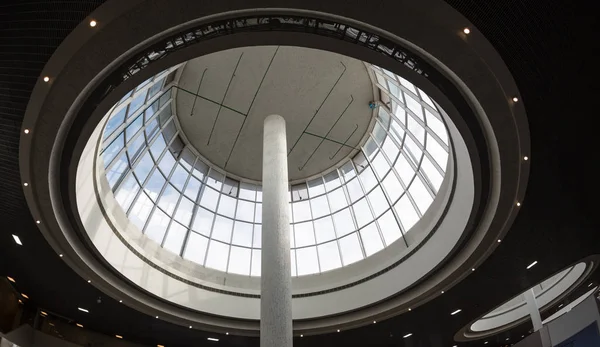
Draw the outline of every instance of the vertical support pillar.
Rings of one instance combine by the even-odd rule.
[[[285,119],[278,115],[269,115],[264,122],[262,190],[263,194],[262,221],[261,296],[260,347],[292,347],[293,342],[292,319],[292,303],[291,280],[289,216],[287,148]]]
[[[533,325],[533,330],[536,331],[540,330],[542,327],[542,322],[540,313],[536,298],[533,289],[530,289],[524,293],[524,294],[529,312]]]

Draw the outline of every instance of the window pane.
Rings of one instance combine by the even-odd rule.
[[[308,189],[310,197],[314,197],[322,194],[325,193],[325,186],[321,177],[316,179],[308,182]]]
[[[253,249],[252,252],[252,261],[251,276],[260,276],[261,274],[261,252],[262,251]]]
[[[295,238],[295,243],[296,247],[302,247],[315,244],[315,239],[312,222],[307,222],[294,225]]]
[[[427,150],[442,169],[446,169],[448,158],[448,152],[439,145],[439,143],[430,137],[427,143]]]
[[[433,200],[433,199],[429,193],[426,189],[422,181],[417,177],[410,186],[408,190],[415,202],[416,202],[417,206],[421,212],[421,215],[425,213]]]
[[[179,199],[180,194],[172,185],[168,184],[167,185],[162,195],[159,200],[158,205],[163,211],[169,215],[172,215],[177,203]]]
[[[298,276],[310,274],[319,273],[319,267],[317,255],[316,247],[309,247],[307,248],[302,248],[296,250],[297,259],[299,260],[297,263],[297,270]]]
[[[200,204],[200,205],[212,211],[215,211],[217,206],[219,195],[219,193],[212,189],[207,187],[203,187],[205,188],[201,191]]]
[[[293,276],[297,276],[296,256],[296,252],[295,250],[291,250],[290,252],[291,268],[291,275]]]
[[[207,254],[206,265],[207,267],[222,271],[227,271],[227,262],[229,254],[229,250],[230,246],[217,241],[211,240],[209,245],[208,256]]]
[[[107,123],[104,131],[103,138],[105,139],[115,131],[124,121],[125,114],[126,110],[126,106],[119,111],[120,112],[114,113],[113,113]]]
[[[256,248],[261,248],[262,244],[262,227],[260,224],[256,224],[254,225],[253,242],[253,247]]]
[[[146,228],[145,232],[146,236],[153,240],[159,244],[161,244],[167,227],[170,221],[170,217],[158,209],[155,209],[151,218]]]
[[[363,194],[362,188],[358,179],[354,179],[349,182],[346,185],[348,192],[348,194],[352,203],[363,197],[364,193]],[[364,173],[366,170],[362,172]],[[362,178],[362,174],[361,172],[361,176]]]
[[[175,160],[171,152],[167,150],[163,157],[162,158],[159,164],[159,167],[165,176],[168,177],[170,174],[175,164]]]
[[[127,211],[132,202],[136,195],[139,190],[139,186],[134,176],[131,173],[124,181],[119,188],[115,196],[116,201],[117,201],[124,211]]]
[[[397,222],[391,210],[390,210],[378,219],[380,229],[385,241],[388,246],[401,237],[402,235]]]
[[[140,183],[143,183],[146,179],[148,175],[154,164],[154,163],[149,153],[150,152],[146,152],[138,162],[136,166],[135,167],[134,172]]]
[[[205,208],[198,207],[195,215],[193,224],[192,229],[197,232],[206,236],[210,236],[210,233],[212,228],[213,220],[215,215],[211,212],[204,209]]]
[[[130,161],[133,165],[134,162],[140,154],[142,149],[145,148],[145,139],[143,135],[142,135],[140,136],[139,136],[134,140],[130,143],[127,150]]]
[[[105,149],[102,155],[104,161],[105,169],[110,164],[115,157],[120,151],[124,146],[124,136],[125,135],[121,134]]]
[[[196,201],[199,190],[201,186],[201,183],[194,177],[190,177],[190,178],[184,192],[185,195],[193,201]]]
[[[121,156],[117,158],[113,165],[111,167],[106,173],[106,177],[111,188],[114,188],[117,183],[122,176],[129,167],[126,155],[122,154]]]
[[[354,224],[352,217],[348,208],[340,211],[333,215],[336,230],[339,238],[340,237],[356,230]]]
[[[404,184],[406,185],[410,184],[411,181],[414,176],[415,172],[413,168],[409,163],[404,155],[400,155],[394,167],[396,171],[399,175]]]
[[[154,205],[152,201],[148,198],[146,194],[141,193],[132,208],[128,216],[130,221],[137,226],[140,231],[142,230]]]
[[[332,211],[333,212],[337,211],[348,206],[345,195],[343,189],[340,188],[328,193],[328,197],[329,201]]]
[[[411,116],[412,117],[408,117],[408,129],[421,144],[422,145],[424,145],[425,133],[425,129]]]
[[[419,102],[414,99],[410,94],[406,93],[405,94],[406,102],[407,106],[415,115],[421,119],[423,119],[423,113],[422,108]]]
[[[354,177],[356,176],[356,171],[355,173],[354,167],[351,161],[349,161],[340,168],[340,173],[342,174],[344,181],[348,182],[349,181]]]
[[[322,272],[330,270],[341,267],[341,261],[337,243],[336,241],[332,241],[318,246],[318,252],[321,270]]]
[[[401,196],[404,191],[398,179],[394,173],[389,173],[383,181],[383,186],[390,199],[393,203]]]
[[[183,257],[200,265],[204,265],[204,260],[208,243],[208,239],[205,237],[195,233],[191,232],[189,236]]]
[[[262,205],[261,203],[257,203],[255,206],[255,211],[254,222],[257,223],[261,223],[262,221]]]
[[[374,158],[373,157],[377,152],[378,148],[376,143],[375,142],[372,137],[369,137],[369,138],[363,148],[363,150],[366,156],[370,159]]]
[[[252,238],[253,226],[251,223],[247,223],[236,221],[234,224],[234,230],[233,234],[232,243],[236,245],[248,247],[252,247]]]
[[[206,176],[206,175],[208,171],[208,167],[206,164],[199,160],[197,160],[194,166],[193,173],[194,176],[196,177],[202,182]]]
[[[292,204],[293,212],[293,221],[296,222],[300,222],[312,219],[311,216],[310,206],[308,201],[300,201],[302,202],[297,202]]]
[[[229,261],[228,272],[243,275],[249,275],[250,273],[251,250],[246,248],[232,246]]]
[[[232,218],[234,218],[236,206],[236,199],[231,197],[227,195],[222,194],[220,198],[218,210],[218,213],[226,216]]]
[[[159,135],[156,139],[152,144],[150,148],[150,151],[152,155],[154,160],[157,162],[164,149],[166,148],[166,144],[162,135]]]
[[[446,144],[448,144],[448,136],[446,128],[442,121],[437,117],[426,110],[426,112],[425,110],[427,126]]]
[[[414,207],[408,198],[406,194],[395,204],[395,209],[405,231],[410,230],[419,219],[418,215]]]
[[[217,171],[211,169],[207,180],[207,184],[212,187],[219,191],[221,190],[223,179],[225,178],[223,174]]]
[[[421,166],[421,169],[426,176],[430,181],[436,191],[439,189],[443,180],[443,176],[440,173],[435,167],[427,156],[424,156]]]
[[[379,154],[374,158],[372,162],[372,166],[379,176],[380,177],[385,177],[385,176],[390,169],[390,165],[382,153],[383,152],[379,152]],[[366,185],[364,189],[367,189]]]
[[[233,224],[233,220],[223,217],[217,215],[215,220],[212,234],[210,239],[215,239],[223,242],[230,243]]]
[[[168,250],[176,254],[180,254],[186,234],[188,229],[176,222],[173,222],[169,228],[163,247]]]
[[[153,201],[156,201],[165,183],[165,179],[159,170],[155,170],[148,181],[146,185],[144,190]]]
[[[327,197],[323,195],[316,198],[311,199],[310,202],[313,218],[317,218],[330,214],[329,206],[328,204]]]
[[[177,166],[170,179],[170,183],[174,185],[177,190],[182,191],[184,187],[188,177],[189,173],[181,165],[177,165]]]
[[[408,81],[405,79],[399,76],[398,77],[402,85],[411,91],[416,95],[416,90],[413,84]]]
[[[177,221],[186,226],[188,226],[193,212],[194,204],[193,202],[186,198],[182,198],[177,209],[177,211],[174,217]]]
[[[240,186],[239,198],[244,199],[251,200],[249,201],[254,201],[256,197],[256,186],[252,184],[242,182],[241,181]]]
[[[314,225],[317,243],[322,243],[336,238],[332,219],[329,215],[328,217],[321,218],[314,221]]]
[[[324,176],[325,187],[327,191],[331,191],[340,186],[341,184],[337,171],[333,171],[328,174]]]
[[[143,104],[145,100],[147,90],[146,90],[136,95],[134,95],[134,97],[129,106],[128,114],[127,116],[128,118],[132,116],[136,111],[140,109],[140,108]]]
[[[383,248],[383,244],[375,223],[371,223],[371,224],[364,228],[360,231],[360,235],[364,246],[366,255],[369,256],[377,252]]]
[[[238,200],[237,207],[236,215],[236,219],[243,220],[243,221],[252,222],[254,218],[254,203],[241,200]]]
[[[392,141],[390,137],[388,137],[384,143],[382,147],[383,150],[390,161],[391,163],[395,162],[396,158],[400,151],[397,145]]]
[[[366,167],[364,171],[362,171],[360,175],[360,179],[366,191],[369,191],[378,184],[378,182],[370,167]],[[382,156],[377,156],[380,157]]]
[[[367,199],[362,199],[354,204],[353,208],[357,223],[359,228],[373,221],[373,216],[366,200]]]
[[[356,233],[353,233],[339,240],[340,249],[342,256],[342,260],[344,265],[348,265],[364,258],[361,249],[358,238]]]
[[[291,187],[292,201],[299,201],[303,200],[308,199],[308,192],[307,187],[305,183],[300,183],[302,184],[298,184]]]
[[[368,198],[376,218],[378,217],[390,207],[385,196],[383,192],[379,186],[369,193]]]
[[[143,117],[139,115],[133,122],[128,125],[125,131],[126,139],[128,143],[133,137],[141,128],[143,124]]]

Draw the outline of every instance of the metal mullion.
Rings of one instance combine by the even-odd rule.
[[[170,181],[171,176],[174,170],[176,165],[174,166],[166,179],[164,184],[156,199],[150,212],[149,217],[146,221],[143,230],[144,235],[145,231],[152,216],[158,205],[160,199]],[[151,173],[154,173],[158,168],[160,162],[166,153],[169,149],[169,146],[174,140],[177,135],[177,131],[172,139],[166,144],[165,148],[159,157],[155,162]],[[150,177],[150,172],[147,179],[148,181]]]
[[[295,262],[296,272],[296,277],[298,277],[298,262],[297,251],[298,247],[296,241],[295,234],[296,236],[295,230],[294,215],[293,208],[293,195],[291,187],[291,185],[287,185],[290,187],[290,200],[292,200],[288,203],[290,204],[289,210],[290,208],[291,219],[292,221],[291,226],[293,229],[294,247],[294,255],[296,260]],[[307,195],[308,193],[308,184],[307,186]],[[310,200],[309,202],[309,210],[310,208]],[[316,234],[315,236],[315,244],[316,242]],[[313,224],[313,228],[314,230],[314,226]],[[312,213],[311,216],[312,218]]]
[[[350,161],[356,173],[356,179],[358,179],[359,184],[361,188],[365,193],[364,198],[367,203],[372,214],[372,218],[373,218],[372,222],[375,222],[376,220],[375,212],[367,195],[377,187],[381,185],[381,180],[378,179],[378,184],[368,192],[367,192],[361,178],[358,170],[352,159]],[[378,224],[376,224],[382,243],[385,247],[386,244]],[[370,166],[376,178],[378,178],[377,174],[370,164]],[[362,237],[359,232],[358,236],[362,241]],[[381,155],[383,152],[380,147]],[[379,146],[376,141],[375,142],[377,146]],[[369,161],[367,157],[367,161]]]
[[[187,247],[187,243],[189,238],[189,234],[192,232],[191,228],[196,218],[199,208],[202,208],[199,203],[199,200],[202,194],[208,176],[208,172],[205,176],[200,183],[201,184],[195,199],[194,202],[194,207],[192,217],[190,223],[190,227],[188,228],[188,232],[186,236],[184,248],[182,251],[183,253]],[[197,156],[194,161],[194,165],[192,165],[192,169],[190,172],[193,177],[193,172],[195,165],[200,159]],[[206,252],[208,252],[209,243],[211,238],[208,238]],[[203,266],[205,264],[200,264]]]
[[[188,224],[188,229],[184,238],[183,245],[179,255],[183,258],[183,256],[187,247],[190,233],[192,233],[191,228],[195,220],[198,206],[197,199],[201,189],[201,185],[196,195],[196,198],[192,200],[194,204],[192,210],[192,215]],[[184,189],[186,188],[193,176],[193,172],[195,165],[198,160],[198,157],[195,157],[194,161],[191,166],[191,170],[189,172],[190,176],[189,176]],[[184,193],[181,194],[184,195]]]
[[[102,140],[102,144],[107,143],[111,144],[110,143],[115,140],[115,138],[119,136],[120,134],[124,132],[124,130],[128,124],[127,121],[126,116],[124,116],[124,118],[120,125],[116,128],[113,131],[107,138]],[[102,132],[101,136],[103,136],[106,128],[106,126],[114,114],[119,113],[115,110],[119,109],[119,111],[123,108],[128,108],[130,104],[127,104],[123,103],[124,107],[119,108],[120,105],[114,108],[106,123]],[[101,154],[105,151],[108,146],[107,146],[100,151]],[[125,114],[127,113],[127,110],[125,110]]]
[[[232,242],[235,229],[236,215],[239,198],[236,197],[235,202],[235,208],[234,208],[232,220],[233,220],[231,234],[229,244],[230,245],[229,250],[228,258],[227,260],[226,273],[229,273],[229,265],[231,253],[231,250],[233,246]],[[222,190],[224,189],[225,185],[225,178],[221,189]],[[240,188],[239,185],[239,180],[238,183],[238,196]]]
[[[251,277],[252,275],[253,257],[253,253],[256,248],[254,248],[254,239],[256,224],[256,220],[255,216],[256,214],[257,196],[257,192],[255,189],[255,196],[253,201],[254,203],[252,222],[252,235],[250,249],[251,249],[250,270],[249,276]],[[262,231],[262,219],[261,221],[261,233]],[[261,245],[261,253],[262,251],[262,243]],[[261,244],[262,242],[262,237],[261,239]],[[236,211],[237,213],[237,209],[236,207]]]
[[[186,188],[191,176],[192,176],[192,172],[188,172],[188,176],[182,188],[182,191],[179,192],[180,194],[174,209],[173,214],[170,218],[170,219],[169,223],[167,227],[167,231],[169,230],[174,220],[175,214],[176,214],[182,199],[184,198],[184,194],[185,188]],[[174,173],[178,166],[181,159],[181,154],[178,159],[176,161],[172,170],[171,176]],[[165,235],[161,244],[161,247],[163,247],[166,240],[167,233],[165,233]],[[189,224],[188,226],[188,231],[189,229]],[[182,248],[183,250],[183,246],[182,244]],[[177,189],[176,186],[175,189]]]
[[[207,247],[207,251],[206,251],[204,260],[203,265],[206,264],[206,261],[208,257],[210,246],[211,248],[212,234],[213,236],[215,222],[218,215],[218,209],[220,201],[221,195],[221,194],[220,190],[222,190],[223,186],[221,188],[218,192],[217,204],[215,208],[213,220],[211,224],[211,227],[209,237],[209,241]],[[209,166],[209,170],[207,172],[205,181],[207,181],[210,176],[211,171],[215,170],[213,168]],[[210,186],[206,185],[206,189],[212,189]],[[215,240],[215,242],[219,242],[221,241]]]
[[[387,191],[383,185],[383,178],[380,178],[378,173],[373,169],[373,165],[369,158],[366,155],[365,158],[369,164],[375,176],[378,180],[378,185],[383,192],[387,202],[388,202],[389,208],[392,212],[402,234],[404,239],[405,232],[402,230],[404,229],[401,223],[400,224],[400,219],[395,210],[391,200],[388,195]],[[389,159],[383,150],[375,140],[376,145],[380,148],[381,153],[385,159],[390,165],[390,169],[386,175],[393,174],[395,175],[394,165],[398,158],[402,153],[400,148],[399,154],[393,162]],[[374,220],[377,222],[376,225],[380,234],[384,247],[388,247],[381,231],[381,227],[373,212]],[[407,192],[407,187],[404,187],[401,179],[397,176],[396,176],[401,185],[403,186],[404,192]],[[387,136],[393,140],[386,128]],[[405,239],[404,241],[407,246],[408,246]]]
[[[343,258],[340,245],[340,237],[337,231],[336,225],[333,216],[334,212],[331,206],[328,193],[329,193],[326,188],[325,184],[324,177],[321,176],[321,177],[325,191],[325,194],[327,201],[330,213],[329,215],[331,219],[334,230],[335,238],[336,243],[337,243],[341,266],[342,268],[344,265]],[[337,189],[342,189],[341,185],[340,187],[336,188]]]
[[[358,232],[358,223],[357,223],[353,208],[354,204],[351,200],[349,193],[347,190],[347,183],[344,177],[344,180],[345,184],[342,184],[342,188],[346,196],[347,201],[349,204],[348,208],[350,212],[353,221],[356,229],[355,232],[359,233]],[[361,239],[359,235],[357,235],[363,256],[363,259],[366,258],[366,253]],[[354,178],[358,179],[358,172],[356,172],[356,177]],[[363,191],[364,194],[364,190],[361,185],[361,188]],[[362,196],[366,198],[366,195]]]
[[[399,81],[395,81],[390,78],[392,77],[385,75],[387,74],[382,74],[382,76],[386,79],[396,83],[394,84],[401,90],[406,93],[416,96],[415,100],[416,100],[432,113],[438,113],[438,110],[437,110],[433,108],[428,104],[424,102],[420,96],[401,84]],[[415,87],[417,90],[418,93],[418,88]],[[441,121],[441,117],[437,117],[440,118]]]
[[[313,227],[313,234],[315,242],[314,247],[315,247],[315,251],[317,256],[318,266],[319,273],[321,273],[320,257],[319,256],[317,246],[317,240],[314,221],[314,218],[311,205],[310,198],[308,191],[308,183],[305,183],[307,188],[307,194],[308,206],[310,211],[311,217],[311,223]],[[291,192],[291,185],[290,187],[290,194]],[[292,201],[293,199],[293,193],[292,195]],[[296,267],[297,265],[297,260],[296,262]]]

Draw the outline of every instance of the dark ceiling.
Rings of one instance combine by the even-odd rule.
[[[297,338],[295,346],[336,345],[453,346],[453,334],[470,321],[547,277],[586,256],[600,253],[600,224],[596,214],[598,210],[598,132],[593,119],[599,115],[596,96],[598,33],[599,17],[591,7],[593,2],[549,0],[489,0],[445,0],[472,22],[496,48],[513,74],[521,93],[529,121],[531,135],[530,178],[521,210],[511,230],[500,246],[480,268],[442,296],[401,316],[366,327],[336,334]],[[17,280],[16,287],[31,298],[27,305],[36,305],[79,321],[88,328],[112,335],[121,334],[127,339],[151,345],[182,346],[216,345],[205,338],[214,335],[176,326],[137,312],[108,298],[96,305],[96,299],[101,293],[72,271],[53,251],[37,229],[26,204],[19,173],[18,154],[21,125],[30,94],[42,68],[56,48],[75,26],[104,1],[98,0],[5,0],[0,3],[0,223],[0,276],[9,275]],[[490,347],[517,341],[531,327],[525,324],[518,328],[488,339]],[[258,346],[258,339],[222,335],[218,346]],[[354,6],[387,6],[392,10],[401,10],[400,0],[354,1]],[[17,246],[10,236],[16,229],[25,246]],[[77,306],[87,307],[92,311],[88,314],[77,311]],[[539,264],[527,272],[526,266],[536,259]],[[453,317],[448,313],[459,307],[463,312]],[[458,343],[462,346],[478,346],[482,342]],[[409,331],[414,335],[407,339],[401,337]],[[598,271],[592,276],[598,282]]]

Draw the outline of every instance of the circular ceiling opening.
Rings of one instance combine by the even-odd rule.
[[[422,91],[403,78],[381,68],[338,54],[307,48],[262,46],[228,50],[197,58],[162,72],[131,90],[107,115],[98,152],[108,184],[122,210],[139,232],[169,251],[201,266],[238,275],[260,276],[262,195],[260,187],[263,119],[271,113],[281,114],[287,121],[290,180],[291,242],[292,276],[322,273],[360,261],[396,242],[409,247],[405,236],[426,213],[442,186],[451,150],[446,122],[436,103]]]

